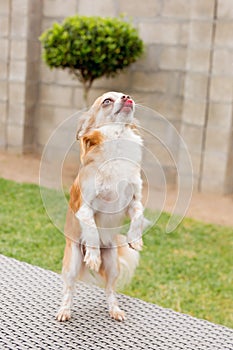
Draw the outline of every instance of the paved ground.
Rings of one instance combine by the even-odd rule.
[[[229,196],[224,196],[208,194],[193,193],[192,199],[187,214],[187,216],[207,222],[217,223],[222,225],[233,226],[233,195]],[[17,155],[1,152],[0,153],[0,176],[2,177],[20,182],[39,183],[39,175],[40,157],[36,155]],[[63,183],[67,185],[71,184],[75,176],[73,167],[67,165],[63,170]],[[167,211],[171,211],[176,198],[176,192],[173,190],[168,190],[167,196],[164,208]],[[153,202],[149,205],[153,210]]]

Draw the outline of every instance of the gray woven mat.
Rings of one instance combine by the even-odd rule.
[[[82,349],[86,350],[103,349],[173,349],[179,350],[183,349],[196,350],[218,349],[227,350],[233,349],[233,330],[185,315],[119,294],[120,306],[127,312],[127,320],[122,323],[112,320],[108,315],[104,293],[101,289],[80,284],[77,288],[77,293],[74,304],[73,318],[70,322],[60,323],[55,320],[54,316],[60,304],[62,285],[60,275],[0,255],[0,281],[1,285],[0,306],[0,349],[67,349]]]

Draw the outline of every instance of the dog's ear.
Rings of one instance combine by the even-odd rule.
[[[92,126],[94,126],[94,120],[95,122],[94,115],[88,112],[84,114],[79,118],[77,127],[76,138],[77,140],[81,139],[81,137],[87,133]]]
[[[81,162],[84,163],[84,158],[87,153],[96,146],[100,145],[104,141],[104,137],[100,131],[96,130],[86,134],[82,137],[80,139],[81,152],[80,159],[81,157]]]

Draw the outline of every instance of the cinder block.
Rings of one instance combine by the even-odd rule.
[[[191,48],[191,46],[188,50],[187,60],[186,64],[186,68],[188,71],[199,72],[208,72],[210,61],[209,63],[210,55],[210,49],[200,48]]]
[[[10,124],[19,125],[24,125],[25,119],[25,105],[23,104],[15,104],[13,103],[9,105],[9,112],[8,119]]]
[[[226,171],[227,161],[227,154],[219,152],[206,152],[205,155],[204,159],[203,176],[201,182],[201,186],[202,192],[212,192],[222,194],[224,193]]]
[[[27,38],[28,21],[28,17],[26,16],[13,16],[11,22],[11,37],[14,38]]]
[[[164,17],[179,18],[189,18],[190,9],[190,5],[188,1],[184,0],[175,0],[177,1],[171,0],[164,0],[164,5],[163,9],[162,14]]]
[[[38,62],[41,62],[41,47],[39,41],[37,41],[38,35],[35,35],[34,38],[34,40],[29,38],[28,42],[28,46],[27,51],[28,52],[27,56],[27,60],[29,63],[38,64]]]
[[[24,60],[26,59],[27,51],[27,42],[24,40],[11,40],[11,52],[10,50],[11,59],[18,60]]]
[[[211,100],[217,102],[232,102],[233,90],[232,78],[223,76],[222,77],[216,76],[212,76],[211,80],[210,97]]]
[[[181,136],[186,144],[188,148],[189,152],[201,152],[201,148],[203,135],[203,128],[199,126],[196,126],[184,124],[181,127]]]
[[[221,180],[221,178],[224,177],[227,165],[228,154],[220,152],[206,151],[208,152],[205,152],[204,160],[203,175],[204,178],[208,176],[217,179],[219,176]],[[213,174],[215,175],[217,176],[213,176]]]
[[[147,45],[145,49],[145,51],[142,57],[133,64],[133,70],[153,71],[157,71],[158,70],[158,66],[161,49],[158,45]]]
[[[77,111],[74,109],[61,107],[49,106],[39,106],[37,112],[36,128],[37,127],[44,123],[43,120],[46,119],[46,124],[50,129],[54,128],[54,129],[62,123],[64,123],[64,128],[66,123],[66,121]]]
[[[180,148],[179,153],[179,164],[178,162],[179,173],[188,175],[191,177],[192,175],[197,176],[199,176],[200,171],[201,157],[201,152],[199,152],[189,151],[189,155],[191,163],[191,165],[187,158],[187,150]]]
[[[134,72],[132,78],[132,85],[135,91],[140,90],[140,91],[149,92],[166,92],[166,91],[168,87],[169,77],[169,73],[167,72],[150,73],[140,72]]]
[[[0,101],[7,101],[8,94],[7,93],[7,83],[6,79],[5,81],[0,80]]]
[[[191,18],[194,19],[211,19],[213,18],[214,10],[214,1],[212,0],[204,0],[206,1],[200,0],[195,0],[191,2]]]
[[[77,114],[77,109],[75,108],[71,108],[55,107],[54,111],[54,115],[53,119],[54,121],[54,125],[57,126],[64,122],[64,127],[66,127],[68,125],[70,125],[69,121],[76,112]],[[76,118],[75,115],[74,118]],[[77,117],[78,119],[78,116]]]
[[[229,50],[223,49],[216,49],[215,51],[214,49],[213,66],[213,73],[215,74],[222,75],[227,74],[228,76],[231,75],[233,76],[233,52]]]
[[[7,103],[5,102],[0,102],[0,123],[5,123],[7,116]]]
[[[10,0],[3,0],[5,1],[1,1],[0,4],[0,14],[2,15],[6,15],[10,13]]]
[[[188,23],[184,22],[186,23],[181,23],[180,26],[179,43],[179,44],[184,45],[188,45],[189,41],[190,29],[190,23]]]
[[[50,69],[46,64],[42,62],[40,66],[40,81],[43,83],[50,83],[55,82],[56,76],[56,69]]]
[[[77,87],[76,89],[75,87],[74,93],[72,107],[77,109],[78,110],[84,108],[83,90],[82,87]],[[93,91],[96,91],[97,90],[93,87],[90,92],[89,95],[89,105],[90,105],[95,101],[93,100],[99,96]],[[100,94],[101,96],[101,91]],[[99,91],[98,89],[97,91]],[[105,90],[104,92],[106,92]]]
[[[0,148],[1,150],[5,150],[6,148],[6,133],[5,129],[6,127],[5,123],[1,123],[1,120],[0,123]]]
[[[12,7],[12,14],[15,16],[26,16],[28,13],[28,9],[30,0],[12,0],[11,9]]]
[[[26,83],[26,103],[27,107],[31,106],[35,104],[38,98],[39,87],[38,86],[37,81],[29,80]]]
[[[233,179],[232,175],[233,169],[233,153],[232,149],[233,147],[231,147],[231,151],[229,156],[228,161],[226,172],[225,181],[224,194],[227,194],[232,193],[233,189]],[[232,140],[232,145],[233,143],[233,138]]]
[[[16,82],[10,82],[9,85],[9,103],[19,104],[21,103],[25,103],[25,92],[26,88],[24,83]]]
[[[9,124],[7,127],[7,141],[8,147],[19,147],[19,148],[23,146],[24,131],[24,127],[19,125],[13,125]]]
[[[9,74],[10,81],[20,81],[22,82],[26,80],[27,70],[27,65],[25,60],[23,61],[15,61],[11,60],[10,63],[10,76]]]
[[[37,110],[35,121],[35,127],[38,128],[43,127],[44,122],[45,122],[51,126],[52,126],[55,113],[55,106],[48,106],[38,105]]]
[[[189,73],[186,75],[185,84],[185,90],[184,95],[190,99],[197,99],[200,101],[204,101],[206,100],[207,92],[207,76],[204,75],[199,73]]]
[[[154,17],[159,15],[161,10],[161,2],[157,0],[147,0],[146,5],[143,1],[139,0],[129,1],[122,0],[118,0],[119,6],[119,13],[121,14],[125,14],[131,18],[132,17]]]
[[[29,45],[32,43],[36,45],[40,45],[38,40],[37,40],[41,34],[41,23],[40,19],[41,19],[39,10],[37,14],[37,12],[29,13],[31,14],[27,16],[29,17],[28,24],[28,31],[27,36],[29,40]],[[32,41],[35,40],[34,42]]]
[[[6,61],[0,61],[0,79],[7,79],[8,70],[7,63]]]
[[[175,70],[171,70],[169,73],[169,79],[167,91],[167,95],[169,96],[169,99],[175,97],[183,97],[184,85],[184,80],[185,74],[184,72],[180,72]]]
[[[206,177],[202,177],[201,182],[201,192],[204,193],[214,193],[219,195],[223,195],[226,194],[225,191],[225,183],[224,178],[225,178],[224,174],[221,174],[220,178],[215,176],[215,177],[209,175]]]
[[[53,23],[58,22],[58,19],[56,18],[46,17],[42,17],[41,29],[41,33],[42,32],[52,27]],[[60,20],[59,22],[61,22]]]
[[[167,100],[169,100],[169,104],[167,101],[167,109],[166,114],[164,114],[165,117],[174,124],[178,122],[178,127],[179,125],[179,121],[181,120],[182,116],[182,112],[183,100],[181,97],[171,96],[167,95],[169,96],[165,96],[165,105]]]
[[[176,70],[184,70],[185,68],[187,50],[183,48],[177,47],[167,47],[162,50],[160,58],[159,66],[161,69]]]
[[[77,87],[82,85],[81,84],[79,80],[72,74],[66,69],[55,69],[55,79],[57,83],[63,85],[73,86]]]
[[[7,61],[8,57],[8,46],[9,42],[8,39],[0,39],[0,49],[1,47],[0,54],[0,60],[2,60]]]
[[[40,70],[39,62],[27,62],[27,81],[28,81],[33,83],[38,82],[39,76],[39,68]]]
[[[117,7],[114,0],[104,0],[106,1],[98,0],[93,1],[91,0],[79,0],[78,11],[79,15],[94,16],[103,16],[101,17],[116,16],[117,14]]]
[[[233,4],[232,0],[218,0],[218,11],[217,15],[219,19],[233,19]]]
[[[229,148],[230,138],[232,131],[231,129],[216,127],[207,126],[206,141],[206,150],[212,152],[223,152],[227,153]]]
[[[139,32],[142,39],[146,44],[151,44],[155,43],[162,44],[176,44],[179,42],[180,24],[176,23],[172,23],[157,22],[147,21],[149,22],[140,22],[139,25]]]
[[[189,36],[189,43],[190,47],[196,46],[201,47],[210,48],[211,44],[212,26],[212,22],[198,21],[191,21],[190,23]]]
[[[210,102],[209,105],[209,110],[208,125],[212,127],[214,126],[218,127],[222,127],[228,129],[231,127],[232,119],[232,104],[228,103],[220,103]]]
[[[46,121],[44,119],[44,121],[39,124],[39,125],[35,130],[35,142],[37,146],[42,146],[42,148],[45,146],[52,134],[54,130],[54,128],[53,127],[49,127]]]
[[[9,17],[5,17],[1,16],[3,17],[0,16],[0,37],[7,37],[9,33]]]
[[[96,79],[94,82],[94,87],[97,88],[105,88],[107,92],[108,91],[117,91],[126,92],[126,94],[128,90],[130,85],[132,72],[131,71],[126,69],[127,70],[125,70],[117,75],[113,78],[108,78],[102,77],[104,78]]]
[[[48,17],[52,17],[57,18],[55,17],[60,17],[64,18],[64,17],[73,15],[77,12],[76,1],[74,0],[65,1],[63,0],[45,0],[43,4],[43,15]]]
[[[215,42],[215,44],[219,46],[220,47],[227,47],[232,48],[233,46],[232,34],[233,30],[233,21],[218,21],[217,24]]]
[[[184,102],[182,115],[183,117],[182,119],[186,122],[194,125],[203,126],[205,121],[206,102],[195,102],[190,99],[185,99]]]
[[[40,87],[40,103],[45,104],[57,106],[69,107],[71,103],[72,99],[72,88],[67,86],[63,86],[63,87],[55,85],[51,85],[41,84]]]

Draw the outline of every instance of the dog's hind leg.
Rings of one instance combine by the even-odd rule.
[[[71,309],[73,301],[73,294],[75,290],[75,283],[83,264],[83,257],[80,248],[79,244],[74,242],[68,238],[66,238],[66,243],[65,252],[63,260],[63,265],[62,274],[64,283],[63,298],[61,306],[55,318],[59,321],[65,321],[71,319]]]
[[[119,308],[117,300],[115,293],[115,286],[118,275],[119,275],[118,256],[117,248],[102,248],[101,251],[102,262],[101,269],[105,278],[106,282],[106,294],[109,311],[111,317],[119,321],[123,321],[125,318],[125,313]]]

